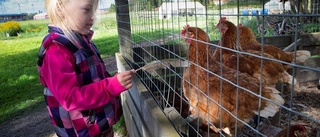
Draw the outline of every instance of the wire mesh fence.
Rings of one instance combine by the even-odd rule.
[[[130,66],[135,69],[152,64],[157,64],[157,68],[146,70],[139,70],[137,74],[140,79],[181,136],[226,136],[230,135],[249,136],[319,136],[320,120],[320,80],[320,33],[320,26],[319,1],[311,0],[307,2],[296,1],[232,0],[194,1],[177,1],[170,2],[150,1],[130,1],[122,2],[116,1],[118,31],[119,35],[120,51]],[[246,31],[243,26],[250,29]]]

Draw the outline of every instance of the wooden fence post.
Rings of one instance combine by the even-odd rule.
[[[128,0],[115,0],[116,12],[117,25],[118,31],[119,47],[120,53],[124,56],[128,56],[132,57],[133,55],[132,50],[132,46],[130,41],[131,39],[131,29],[130,22],[129,7]],[[127,58],[130,59],[132,58]]]

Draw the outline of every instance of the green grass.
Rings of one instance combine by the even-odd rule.
[[[96,30],[94,35],[93,40],[99,50],[101,54],[102,58],[104,58],[111,55],[113,56],[115,53],[119,51],[118,37],[117,33],[117,29],[109,29],[107,30]]]
[[[38,78],[37,67],[36,69],[37,54],[39,47],[43,38],[46,34],[48,30],[44,29],[34,33],[22,33],[17,37],[8,37],[10,38],[1,37],[0,44],[0,120],[0,124],[2,124],[9,120],[14,119],[14,117],[31,113],[45,107],[45,104],[43,96],[43,88],[40,84]],[[115,21],[115,14],[111,14],[106,16],[98,16],[99,20],[94,28],[95,32],[93,40],[100,51],[102,58],[104,58],[113,55],[119,51],[118,36]],[[32,28],[46,28],[50,20],[43,20],[37,21],[31,20],[33,21],[26,21],[20,22],[21,28],[24,30]],[[122,135],[126,135],[125,122],[123,116],[118,123],[114,127],[115,132],[117,132]]]
[[[42,40],[46,33],[46,31],[42,31],[35,33],[23,33],[17,37],[1,38],[0,43],[0,113],[0,124],[17,116],[39,110],[41,108],[45,107],[43,96],[43,89],[39,82],[36,64],[37,60],[37,53]],[[95,31],[95,36],[94,34],[93,40],[101,53],[102,57],[106,57],[112,55],[119,51],[119,46],[118,41],[117,30],[114,25],[113,29],[110,27],[106,30],[100,29]],[[25,21],[21,22],[21,27],[25,29],[31,26],[42,27],[46,27],[49,21],[47,20],[43,20],[39,21]]]
[[[0,82],[0,105],[0,123],[4,122],[7,118],[18,115],[36,107],[38,105],[44,106],[42,93],[42,89],[39,83],[37,71],[36,67],[37,53],[42,37],[32,37],[28,38],[24,38],[3,40],[0,41],[1,48],[0,53]]]
[[[309,58],[320,58],[320,55],[313,55]]]
[[[46,20],[33,20],[21,21],[20,24],[21,28],[24,29],[31,27],[29,26],[40,27],[46,27],[47,25],[50,21],[49,19],[44,19]]]
[[[123,115],[120,120],[113,126],[114,130],[114,132],[116,132],[120,134],[122,136],[126,136],[127,134],[125,123],[125,120]]]

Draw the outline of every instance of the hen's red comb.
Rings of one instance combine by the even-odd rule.
[[[240,23],[239,22],[238,27],[242,27],[243,25]]]
[[[306,131],[306,129],[304,125],[300,125],[300,127],[304,130],[302,131]]]
[[[220,24],[221,23],[225,21],[226,21],[226,17],[221,17],[216,26],[219,26]]]
[[[222,21],[226,21],[226,17],[221,17],[220,19],[221,23]]]
[[[186,31],[190,26],[188,23],[185,27],[184,25],[182,32],[181,30],[181,35],[185,35]]]

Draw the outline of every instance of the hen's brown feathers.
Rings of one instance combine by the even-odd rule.
[[[210,42],[210,40],[206,33],[199,28],[193,27],[184,27],[185,31],[184,35],[190,38],[190,43],[188,57],[189,61],[192,62],[190,66],[184,70],[183,77],[183,90],[190,103],[190,113],[198,117],[203,121],[208,121],[219,127],[221,121],[222,124],[221,129],[226,128],[235,128],[236,119],[232,115],[246,122],[248,122],[257,112],[260,107],[261,115],[266,117],[273,116],[278,111],[279,107],[262,99],[260,104],[259,101],[260,87],[260,82],[255,78],[247,74],[237,71],[226,66],[215,60],[211,51],[211,47],[204,42]],[[273,100],[282,105],[284,102],[283,98],[279,94],[278,90],[262,85],[261,92],[261,96]],[[242,128],[242,123],[238,121],[238,128]],[[253,94],[243,89],[249,90],[255,94]],[[213,127],[209,125],[211,129],[216,131]],[[243,88],[239,88],[235,85],[238,85]],[[221,109],[219,105],[223,107]],[[232,114],[231,116],[228,112]]]
[[[216,60],[222,55],[222,62],[230,68],[237,69],[237,55],[239,59],[239,71],[245,73],[262,80],[265,84],[270,85],[274,85],[279,82],[283,82],[291,84],[291,77],[286,71],[282,64],[278,62],[267,60],[262,60],[261,58],[272,58],[274,57],[266,53],[262,53],[262,57],[260,58],[250,55],[241,54],[234,52],[230,52],[232,51],[226,52],[222,51],[222,54],[218,50],[214,52]],[[220,21],[220,23],[215,27],[220,28],[224,28],[225,31],[221,31],[222,36],[221,40],[219,44],[224,47],[225,47],[240,51],[244,51],[243,49],[241,43],[237,45],[237,40],[238,36],[237,27],[232,23],[224,19]],[[261,52],[254,50],[244,50],[247,52],[261,57]],[[284,81],[288,79],[290,81]]]
[[[273,45],[269,44],[264,44],[263,46],[257,41],[255,36],[253,32],[249,27],[240,25],[237,27],[239,28],[240,36],[240,43],[241,47],[244,51],[251,50],[262,51],[262,47],[263,48],[263,52],[268,54],[272,56],[274,58],[285,62],[292,63],[294,62],[294,52],[286,52],[279,48]],[[311,55],[309,51],[305,50],[298,50],[296,54],[297,57],[296,60],[297,63],[301,63],[308,59],[310,56]],[[285,65],[286,69],[290,67]]]

